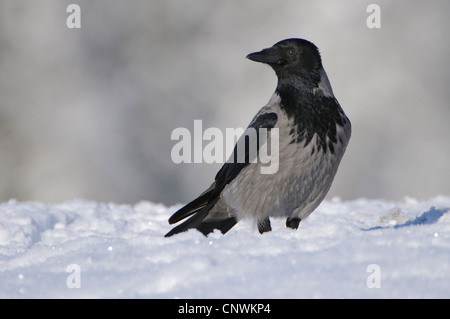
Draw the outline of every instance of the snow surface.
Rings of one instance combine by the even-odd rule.
[[[0,204],[0,298],[7,298],[421,298],[450,298],[450,197],[440,196],[424,201],[407,198],[399,202],[361,199],[350,201],[343,201],[337,198],[324,202],[309,218],[301,223],[298,231],[285,228],[281,219],[272,222],[272,232],[260,236],[250,223],[244,220],[224,236],[217,232],[205,237],[194,230],[167,239],[162,236],[171,228],[166,220],[180,205],[169,207],[148,202],[141,202],[135,205],[120,205],[78,200],[52,205],[36,202],[18,202],[14,200]],[[74,275],[79,275],[79,288],[68,288],[75,282]],[[73,270],[70,265],[78,266],[79,271]]]

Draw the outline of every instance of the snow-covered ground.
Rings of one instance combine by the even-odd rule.
[[[407,198],[398,202],[361,199],[350,201],[335,199],[325,202],[306,220],[302,222],[298,231],[285,228],[281,219],[272,221],[272,232],[260,236],[249,222],[243,221],[224,236],[218,232],[206,237],[193,230],[167,239],[162,236],[170,229],[166,219],[180,206],[172,207],[146,202],[130,205],[109,204],[78,200],[52,205],[35,202],[18,202],[14,200],[0,204],[0,298],[262,298],[421,298],[450,298],[450,197],[440,196],[424,201]]]

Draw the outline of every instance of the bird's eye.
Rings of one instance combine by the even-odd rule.
[[[297,52],[293,49],[289,49],[291,50],[288,50],[288,55],[290,56],[294,56],[296,53]]]

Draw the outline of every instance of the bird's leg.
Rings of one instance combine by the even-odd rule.
[[[286,221],[286,226],[293,229],[297,229],[301,220],[300,218],[296,217],[288,217]]]
[[[271,231],[271,225],[269,217],[268,217],[263,220],[258,222],[258,230],[260,234]]]

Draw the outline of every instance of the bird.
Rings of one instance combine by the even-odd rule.
[[[203,193],[174,213],[168,220],[171,225],[184,220],[181,224],[171,229],[164,237],[169,237],[195,228],[206,236],[217,229],[224,235],[241,220],[251,220],[261,234],[272,230],[270,218],[286,218],[286,228],[298,229],[300,222],[309,216],[324,199],[330,188],[351,137],[351,123],[333,93],[331,85],[322,63],[320,52],[316,45],[307,40],[299,38],[290,38],[278,42],[271,47],[246,55],[247,59],[268,65],[273,69],[278,79],[276,88],[268,103],[257,112],[246,129],[256,129],[258,141],[262,138],[266,128],[266,144],[271,141],[271,132],[277,129],[278,141],[277,148],[272,150],[278,157],[278,170],[272,174],[262,174],[260,169],[263,163],[250,160],[250,148],[245,144],[245,160],[236,162],[238,145],[243,142],[242,136],[237,142],[233,152],[217,173],[213,182]]]

